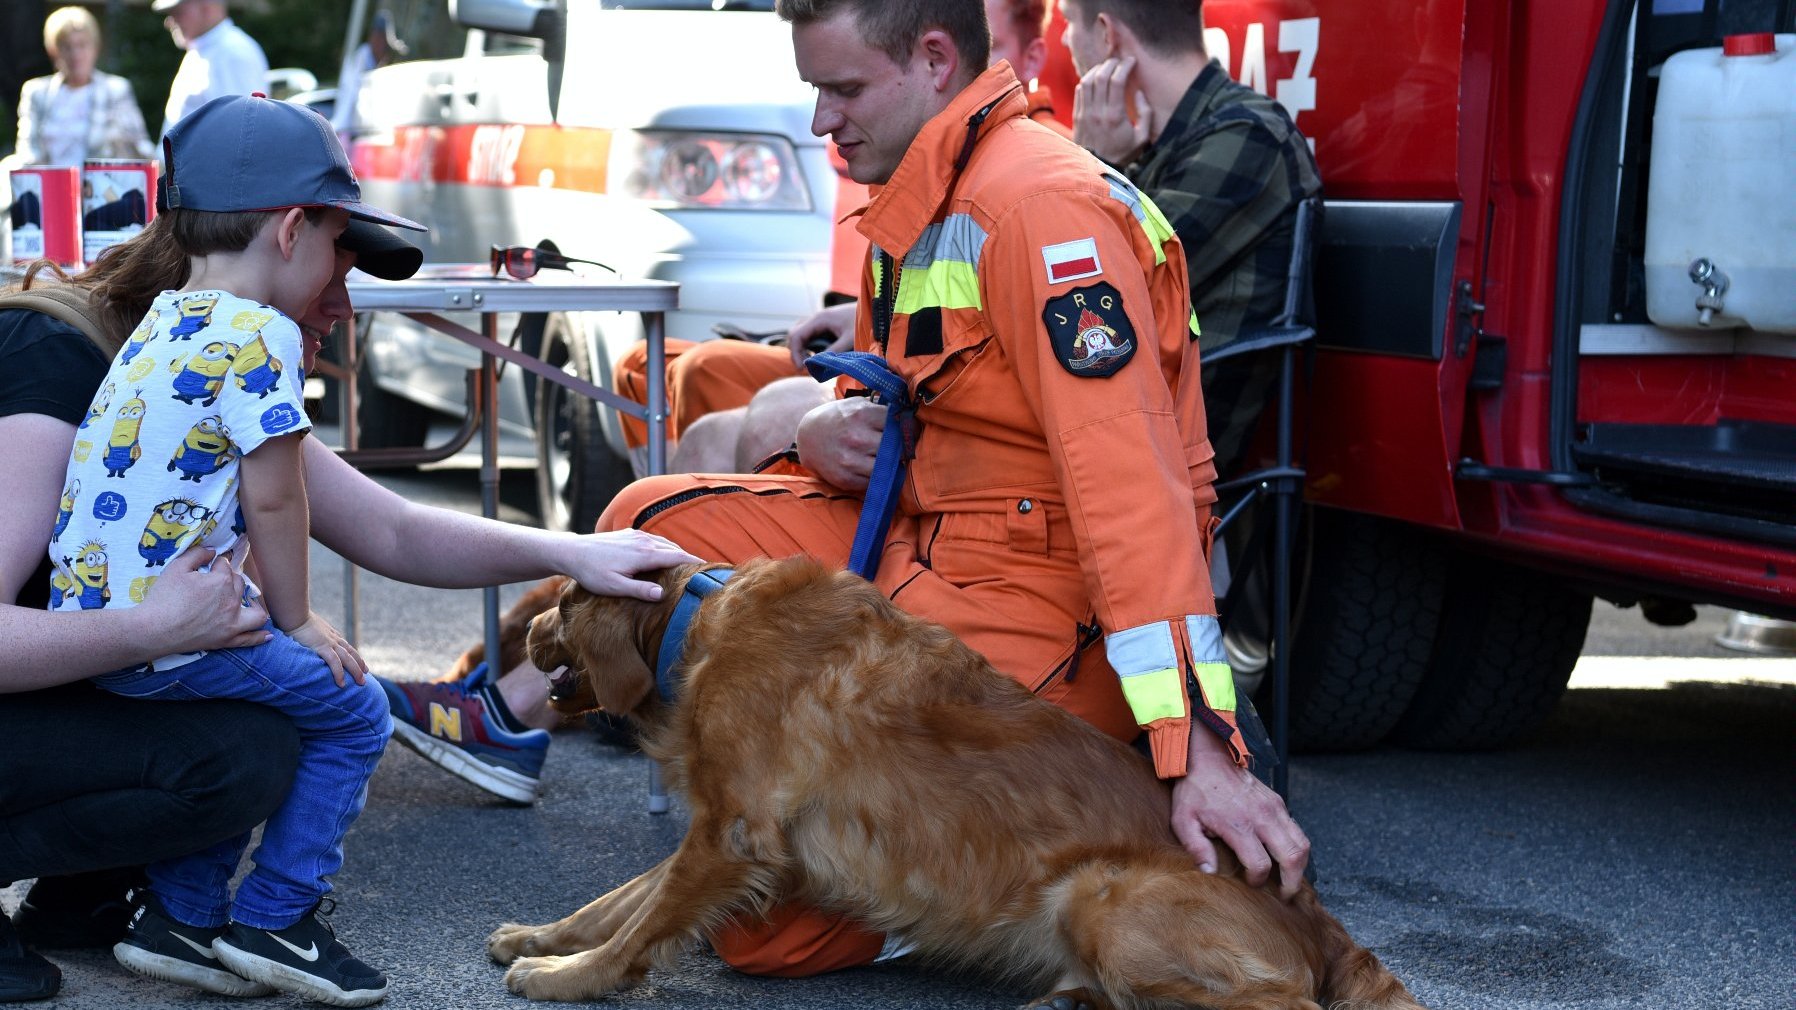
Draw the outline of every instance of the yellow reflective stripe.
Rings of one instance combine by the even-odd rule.
[[[882,280],[879,262],[881,251],[877,244],[869,243],[869,254],[871,281],[871,291],[872,297],[877,298],[881,295]]]
[[[1156,251],[1156,265],[1165,262],[1164,244],[1175,236],[1176,232],[1148,195],[1140,194],[1141,203],[1145,211],[1145,218],[1141,222],[1150,240],[1154,242]]]
[[[1194,671],[1204,704],[1214,712],[1235,712],[1236,700],[1233,677],[1227,662],[1227,656],[1218,619],[1208,615],[1187,615],[1186,628],[1191,648]]]
[[[1138,724],[1145,726],[1157,720],[1182,718],[1186,715],[1184,688],[1178,670],[1168,668],[1120,677],[1120,684],[1126,700]]]
[[[1163,264],[1166,260],[1164,245],[1167,240],[1175,236],[1176,232],[1152,200],[1125,177],[1110,169],[1106,174],[1111,196],[1127,206],[1155,250],[1156,265]]]
[[[938,307],[945,309],[978,309],[982,307],[977,269],[972,263],[938,259],[925,268],[907,270],[901,275],[894,311],[899,314],[911,314],[927,308]]]
[[[1193,308],[1189,315],[1188,326],[1193,338],[1201,336],[1201,330],[1198,318]]]
[[[1194,664],[1196,676],[1207,707],[1216,712],[1233,712],[1236,708],[1236,701],[1233,677],[1229,666],[1225,663],[1199,662]]]

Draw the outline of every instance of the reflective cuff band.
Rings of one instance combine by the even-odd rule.
[[[1186,626],[1194,663],[1194,673],[1203,696],[1202,703],[1212,711],[1233,713],[1236,707],[1234,684],[1218,620],[1212,616],[1186,616]]]
[[[1203,694],[1203,703],[1214,712],[1234,712],[1236,707],[1232,672],[1228,664],[1208,663],[1195,663],[1194,668],[1199,687]]]
[[[1161,719],[1179,719],[1185,716],[1185,692],[1179,672],[1175,667],[1120,677],[1120,684],[1126,700],[1138,724],[1143,726]]]
[[[1163,621],[1111,633],[1105,638],[1106,657],[1118,675],[1121,688],[1138,725],[1144,726],[1162,719],[1183,719],[1187,713],[1185,688],[1181,674],[1182,667],[1173,635],[1173,626]]]
[[[1163,621],[1109,633],[1105,639],[1106,658],[1120,677],[1126,678],[1132,675],[1181,667],[1170,624]]]

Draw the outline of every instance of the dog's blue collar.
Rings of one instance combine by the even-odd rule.
[[[685,640],[691,623],[704,599],[727,582],[735,573],[734,569],[720,568],[697,572],[688,581],[663,634],[658,653],[655,671],[656,688],[663,702],[670,703],[676,698],[676,688],[672,674],[683,658]]]

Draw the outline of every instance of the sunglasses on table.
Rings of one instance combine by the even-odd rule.
[[[572,264],[589,264],[616,273],[615,269],[597,261],[566,256],[552,250],[519,246],[506,247],[495,245],[490,248],[490,264],[492,275],[496,277],[502,269],[514,279],[527,280],[533,277],[542,269],[572,270]]]

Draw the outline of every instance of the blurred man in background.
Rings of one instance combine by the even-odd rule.
[[[230,19],[223,0],[153,0],[151,11],[165,15],[164,22],[176,46],[187,51],[172,83],[162,128],[163,133],[186,115],[217,96],[267,91],[269,65],[261,46]]]

